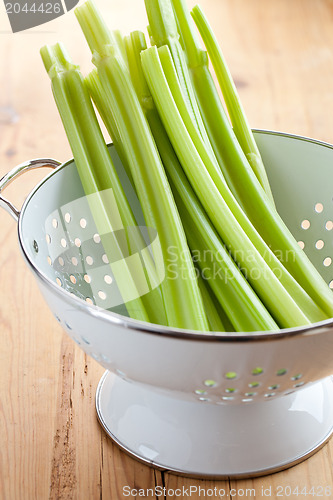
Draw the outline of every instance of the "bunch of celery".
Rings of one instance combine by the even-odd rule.
[[[128,313],[135,318],[181,328],[196,330],[241,331],[272,330],[309,324],[333,316],[333,294],[301,249],[277,213],[264,166],[226,63],[206,18],[199,7],[193,8],[192,15],[208,51],[202,49],[192,20],[184,0],[145,0],[152,46],[147,48],[144,34],[136,31],[123,38],[118,31],[110,32],[92,0],[74,10],[92,52],[96,68],[83,80],[78,70],[59,47],[41,49],[43,58],[86,193],[112,187],[123,224],[127,228],[135,222],[108,154],[89,97],[89,93],[105,124],[139,199],[147,226],[155,228],[160,239],[165,277],[160,287],[128,305]],[[212,61],[230,118],[230,123],[220,99],[208,66],[208,54]],[[153,254],[148,260],[147,273],[153,277],[158,256]],[[136,270],[129,270],[132,286],[140,287],[140,277]],[[294,260],[282,259],[292,251]],[[95,211],[94,217],[100,220],[100,212]],[[111,231],[113,214],[109,214]]]

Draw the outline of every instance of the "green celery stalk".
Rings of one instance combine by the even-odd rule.
[[[211,75],[208,68],[208,60],[203,51],[198,45],[192,29],[183,26],[187,23],[186,18],[181,27],[182,35],[194,86],[205,125],[217,159],[230,188],[245,210],[252,223],[268,245],[275,252],[280,255],[284,265],[290,273],[319,306],[329,317],[333,317],[333,296],[332,292],[297,243],[277,213],[250,166],[226,116]],[[291,250],[293,253],[294,259],[288,259]],[[194,9],[194,18],[198,10]]]
[[[168,47],[164,46],[158,49],[161,64],[173,98],[191,139],[217,188],[240,225],[271,269],[276,274],[287,291],[312,322],[320,321],[328,317],[316,304],[300,286],[274,254],[253,226],[233,195],[216,163],[206,149],[202,139],[193,124],[186,107],[172,59],[169,52]]]
[[[211,294],[209,288],[206,284],[206,282],[199,274],[198,283],[205,309],[211,332],[219,332],[232,331],[231,325],[229,325],[228,321],[225,321],[227,318],[223,316],[220,305],[215,303],[214,298]]]
[[[41,55],[46,69],[51,79],[53,93],[73,154],[84,191],[87,196],[97,228],[100,233],[104,247],[110,261],[116,258],[123,258],[123,248],[115,236],[110,243],[109,236],[120,228],[118,214],[123,215],[122,226],[135,226],[134,221],[131,217],[127,201],[102,135],[87,91],[83,83],[83,78],[77,67],[71,61],[64,48],[60,43],[52,47],[46,46],[41,49]],[[133,277],[131,271],[124,258],[123,263],[124,277],[116,282],[123,297],[128,296],[128,290],[132,291],[133,295],[139,295],[136,285],[142,286],[135,278],[140,278],[140,273]],[[131,317],[145,321],[150,321],[140,296],[136,299],[125,303]],[[110,188],[113,192],[116,202],[116,206],[109,202],[107,192]]]
[[[197,256],[195,260],[205,278],[234,327],[236,331],[244,331],[277,330],[278,326],[251,287],[225,248],[212,225],[204,209],[192,189],[179,163],[170,155],[169,159],[165,161],[171,181],[170,181],[181,216],[189,244],[193,254]]]
[[[134,184],[130,169],[127,162],[127,158],[125,153],[115,121],[112,114],[112,110],[106,107],[106,99],[103,87],[98,76],[96,68],[83,80],[88,89],[103,120],[116,148],[117,152],[131,183],[133,187]],[[165,310],[160,290],[156,287],[149,292],[149,296],[144,295],[142,299],[152,323],[166,324]],[[147,253],[145,263],[148,280],[153,284],[157,284],[158,280],[156,273],[155,265],[150,255]],[[145,244],[141,236],[140,231],[134,232],[130,235],[135,238],[135,242],[136,248],[144,248]]]
[[[141,52],[141,58],[145,76],[160,116],[179,159],[194,190],[225,244],[229,247],[234,259],[246,270],[248,279],[253,288],[279,324],[283,327],[299,326],[309,324],[309,320],[286,291],[247,236],[233,215],[209,174],[206,167],[196,149],[182,120],[167,83],[156,46]],[[256,272],[260,274],[261,279],[255,279]]]
[[[84,82],[105,125],[115,147],[129,179],[132,185],[134,184],[122,143],[120,135],[110,108],[106,108],[105,102],[106,102],[104,89],[99,79],[97,69],[95,68],[84,78]]]
[[[211,58],[228,111],[235,134],[255,174],[271,200],[274,203],[269,183],[263,162],[245,113],[236,88],[219,46],[213,33],[208,24],[200,7],[196,6],[192,11],[192,15],[195,16],[195,21]],[[201,50],[200,43],[194,28],[185,0],[171,0],[184,46],[186,46],[191,65],[200,66],[203,60],[207,57],[205,52]]]
[[[204,125],[202,119],[196,99],[184,52],[181,46],[176,21],[170,0],[145,0],[146,10],[149,22],[149,32],[152,45],[159,47],[164,45],[168,46],[172,55],[176,68],[177,73],[186,102],[186,104],[196,126],[208,147],[211,148],[210,142]]]
[[[91,18],[98,25],[98,29],[103,31],[106,27],[98,22],[100,16],[93,2],[89,1],[74,10],[82,29],[94,54],[93,60],[96,66],[120,134],[145,219],[148,226],[156,229],[161,243],[162,255],[162,262],[165,266],[165,277],[161,285],[164,303],[169,326],[207,331],[209,328],[196,278],[193,264],[182,225],[161,160],[126,67],[112,45],[99,45],[99,38],[92,31]],[[169,266],[171,254],[175,261],[171,271]],[[154,254],[155,262],[159,262],[158,256]],[[106,34],[101,38],[107,38]]]
[[[239,331],[273,330],[279,328],[273,320],[223,246],[205,212],[192,189],[184,173],[155,107],[140,62],[140,53],[147,48],[144,34],[139,32],[133,32],[125,41],[131,76],[139,98],[153,134],[170,182],[192,252],[197,251],[200,247],[201,255],[205,255],[205,249],[212,259],[212,267],[209,284],[214,289],[222,307],[226,310],[226,315],[233,319],[234,328]],[[207,262],[199,262],[206,270]],[[214,272],[218,278],[213,279]]]
[[[128,63],[126,54],[126,50],[124,42],[124,38],[120,30],[112,30],[111,33],[112,36],[117,45],[123,59],[126,65],[128,66]]]

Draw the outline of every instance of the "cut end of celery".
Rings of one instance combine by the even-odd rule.
[[[86,2],[75,9],[74,11],[88,44],[91,52],[98,51],[105,45],[112,44],[112,38],[111,33],[103,19],[93,0],[87,0]]]
[[[52,46],[48,45],[43,46],[40,50],[40,53],[46,70],[50,77],[52,77],[52,68],[56,67],[58,72],[71,70],[80,68],[72,62],[72,60],[63,44],[59,42]]]

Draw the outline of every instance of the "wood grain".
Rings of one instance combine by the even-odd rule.
[[[25,265],[19,251],[14,220],[1,211],[0,220],[0,344],[0,498],[5,500],[62,499],[123,499],[123,486],[146,489],[158,486],[171,490],[193,486],[209,489],[225,490],[225,497],[216,495],[212,498],[256,498],[275,498],[277,486],[305,487],[333,486],[332,469],[333,441],[306,462],[281,473],[261,478],[236,481],[212,481],[196,480],[159,472],[142,465],[126,455],[106,437],[96,420],[94,404],[95,389],[103,370],[95,361],[87,357],[62,331],[41,299],[32,275]],[[333,143],[333,0],[202,0],[201,4],[211,21],[229,63],[252,127],[286,131]],[[67,160],[71,155],[51,94],[49,82],[41,63],[38,49],[44,44],[62,40],[85,73],[91,68],[90,55],[72,12],[42,27],[12,35],[2,6],[0,18],[0,108],[8,107],[12,110],[13,124],[0,114],[0,176],[25,159],[46,156]],[[100,5],[110,25],[127,32],[133,29],[144,29],[147,23],[142,0],[100,0]],[[34,173],[23,182],[19,181],[8,189],[8,197],[19,205],[40,176]],[[197,493],[192,495],[193,499],[204,498]],[[160,498],[176,498],[170,493]],[[295,493],[288,498],[298,498]]]

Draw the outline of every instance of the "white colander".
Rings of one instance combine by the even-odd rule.
[[[98,386],[96,397],[97,414],[104,429],[124,450],[149,465],[187,475],[219,478],[261,475],[282,469],[299,462],[312,454],[327,441],[333,430],[333,387],[330,375],[333,371],[333,319],[309,327],[281,330],[275,333],[200,333],[163,327],[133,320],[125,316],[112,270],[93,220],[78,177],[75,164],[72,160],[60,166],[41,182],[27,198],[20,212],[0,196],[0,204],[18,220],[18,236],[23,255],[35,275],[41,291],[55,317],[70,337],[87,353],[107,369]],[[329,285],[333,286],[333,146],[304,138],[274,132],[256,131],[255,137],[263,157],[279,212],[298,241]],[[126,193],[137,216],[138,224],[144,225],[138,202],[114,149],[110,145],[110,153],[117,167]],[[19,173],[45,165],[58,166],[55,160],[37,160],[20,165],[0,180],[0,193]]]

